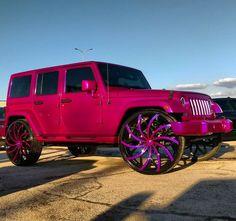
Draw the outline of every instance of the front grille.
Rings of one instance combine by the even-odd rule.
[[[190,99],[190,104],[192,112],[193,115],[196,116],[206,116],[211,114],[211,108],[210,104],[208,100],[198,99]]]

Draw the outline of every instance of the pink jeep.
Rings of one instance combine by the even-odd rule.
[[[9,158],[15,165],[30,165],[36,163],[40,156],[43,145],[67,145],[71,153],[76,156],[93,154],[99,145],[106,146],[118,145],[123,158],[134,170],[147,174],[157,174],[169,171],[175,166],[185,153],[193,160],[204,160],[213,156],[220,147],[222,133],[230,132],[232,128],[232,122],[227,119],[216,119],[216,113],[222,112],[220,108],[209,96],[200,93],[160,90],[152,90],[141,71],[129,67],[99,62],[84,62],[28,71],[12,75],[10,80],[8,94],[5,126],[6,144],[6,151]]]

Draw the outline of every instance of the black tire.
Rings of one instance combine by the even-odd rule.
[[[27,121],[23,119],[20,119],[13,122],[8,126],[6,134],[6,152],[8,157],[12,163],[18,166],[24,166],[31,165],[35,164],[38,160],[41,154],[42,149],[42,145],[36,140],[31,128],[30,127]]]
[[[178,163],[182,156],[184,149],[185,145],[185,141],[184,137],[180,136],[176,136],[173,132],[171,128],[171,122],[176,121],[173,117],[162,111],[157,109],[146,109],[133,114],[126,121],[123,125],[120,132],[119,137],[119,146],[121,154],[123,158],[131,168],[141,173],[146,174],[157,174],[164,173],[169,171]]]
[[[70,145],[72,146],[68,146],[68,150],[69,150],[71,154],[77,157],[82,156],[90,156],[95,154],[96,152],[97,147],[92,145],[79,145],[81,146],[75,145]]]
[[[183,159],[189,159],[192,161],[203,161],[208,160],[213,157],[214,157],[221,147],[221,137],[219,136],[215,137],[210,137],[197,142],[191,143],[188,145],[187,146],[184,151]]]

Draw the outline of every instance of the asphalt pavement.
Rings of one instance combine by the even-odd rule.
[[[98,150],[95,156],[77,158],[70,155],[66,147],[48,147],[44,149],[39,161],[35,166],[27,167],[17,167],[12,165],[7,158],[4,151],[0,151],[0,221],[16,221],[77,220],[81,221],[86,220],[124,220],[139,221],[157,220],[163,221],[167,220],[180,221],[185,220],[189,221],[196,220],[212,221],[231,220],[236,220],[236,142],[223,143],[221,150],[214,159],[207,161],[194,163],[181,161],[172,172],[166,174],[153,176],[140,174],[129,168],[121,158],[117,148],[102,148]]]

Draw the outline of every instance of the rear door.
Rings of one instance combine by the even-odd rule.
[[[55,136],[59,134],[60,132],[60,116],[60,110],[59,101],[60,103],[59,95],[58,90],[59,92],[59,71],[54,70],[56,71],[52,71],[39,73],[37,75],[36,89],[35,93],[33,106],[35,114],[38,119],[38,121],[42,125],[40,125],[43,130],[43,134],[47,136]]]

